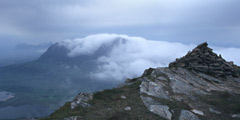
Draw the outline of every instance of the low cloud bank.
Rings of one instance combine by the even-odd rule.
[[[109,50],[107,54],[100,56],[97,60],[99,64],[97,67],[97,71],[90,73],[92,77],[102,80],[123,80],[127,78],[131,78],[139,76],[143,73],[144,70],[150,67],[156,68],[157,67],[163,67],[168,66],[169,63],[180,57],[185,55],[189,51],[193,49],[197,45],[187,45],[179,43],[174,43],[163,41],[159,41],[147,40],[143,38],[139,37],[130,37],[125,35],[109,34],[96,34],[98,35],[93,35],[83,38],[79,39],[79,38],[72,40],[66,40],[60,43],[70,50],[68,54],[69,57],[73,57],[81,55],[91,55],[95,53],[98,49],[104,45],[105,47],[112,46]],[[240,56],[240,48],[225,48],[215,47],[209,46],[213,48],[216,53],[221,54],[225,59],[229,61],[233,61],[239,65],[240,61],[239,54]]]

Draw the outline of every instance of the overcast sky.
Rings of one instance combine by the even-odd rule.
[[[18,42],[36,42],[59,41],[66,39],[81,38],[91,34],[108,33],[125,34],[131,36],[139,36],[147,39],[174,42],[178,42],[186,44],[198,44],[205,41],[209,42],[210,45],[224,47],[240,47],[240,0],[0,0],[0,48],[7,44],[12,44]]]

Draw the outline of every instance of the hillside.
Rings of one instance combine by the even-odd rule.
[[[92,94],[90,93],[81,93],[75,97],[73,101],[67,103],[48,117],[41,120],[138,120],[199,120],[240,120],[240,77],[239,79],[240,72],[240,68],[232,62],[228,62],[221,57],[222,56],[214,53],[211,48],[209,48],[207,43],[203,43],[195,48],[185,56],[169,64],[169,67],[150,68],[146,70],[141,77],[126,80],[124,83],[115,88],[97,92]]]

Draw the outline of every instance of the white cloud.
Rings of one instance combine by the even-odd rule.
[[[212,44],[224,46],[240,46],[239,37],[240,19],[239,15],[240,7],[238,6],[240,2],[239,0],[160,0],[67,0],[40,0],[42,1],[30,0],[13,1],[7,0],[0,0],[0,25],[2,29],[0,29],[0,37],[5,36],[17,36],[17,39],[23,41],[57,41],[78,36],[84,36],[97,33],[115,33],[142,36],[153,39],[163,39],[167,41],[175,41],[183,43],[199,43],[203,40],[209,41]]]
[[[184,55],[189,51],[193,49],[197,45],[186,45],[179,43],[172,43],[163,41],[159,41],[147,40],[143,38],[139,37],[130,37],[125,35],[107,34],[99,34],[97,35],[92,35],[84,38],[64,41],[60,44],[66,46],[70,50],[69,57],[74,57],[80,55],[90,55],[96,52],[103,45],[107,46],[114,45],[113,49],[110,49],[108,54],[103,55],[98,58],[99,65],[96,67],[98,68],[97,72],[92,72],[91,75],[92,77],[96,77],[103,80],[123,80],[129,78],[140,76],[144,70],[150,67],[156,68],[157,67],[161,67],[168,66],[169,63],[180,57]],[[233,61],[240,65],[240,59],[238,55],[240,54],[240,48],[225,48],[213,47],[216,52],[220,54],[228,60]],[[117,42],[117,44],[112,44]]]
[[[214,51],[215,52],[219,54],[221,54],[221,55],[225,60],[229,61],[233,61],[235,64],[240,65],[240,48],[232,48],[234,47],[230,48],[216,47],[212,47]]]

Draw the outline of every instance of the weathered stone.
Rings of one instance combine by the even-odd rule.
[[[168,120],[171,120],[172,114],[169,110],[169,107],[165,105],[150,105],[149,108],[150,111]]]
[[[157,80],[163,81],[167,81],[167,78],[162,76],[158,76],[160,77],[157,77]]]
[[[147,108],[149,111],[162,117],[168,120],[171,120],[172,114],[169,110],[169,107],[165,105],[162,105],[158,102],[149,97],[147,97],[141,96],[141,98],[144,104]]]
[[[203,53],[207,56],[209,56],[211,54],[207,52],[208,53]]]
[[[82,117],[78,116],[72,116],[70,117],[62,119],[64,120],[82,120]]]
[[[129,111],[131,110],[131,107],[128,106],[124,108],[124,110]]]
[[[221,65],[220,63],[213,63],[213,66],[217,67]]]
[[[220,114],[222,113],[218,111],[211,108],[209,108],[209,110],[211,113]]]
[[[144,76],[151,75],[154,71],[154,69],[152,68],[148,68],[150,69],[145,70],[142,76]]]
[[[191,112],[187,110],[182,110],[180,115],[179,120],[200,120],[196,115]]]
[[[232,117],[235,118],[240,118],[240,114],[233,114]]]
[[[89,101],[93,99],[93,94],[91,93],[80,93],[80,95],[79,93],[71,103],[71,109],[75,109],[77,106],[86,107],[90,107],[91,105],[87,103]]]
[[[194,109],[192,110],[191,111],[196,114],[204,116],[203,115],[205,114],[203,112],[199,110]]]
[[[207,73],[207,74],[220,77],[227,77],[225,76],[231,77],[231,76],[235,77],[239,77],[239,74],[235,74],[235,73],[239,73],[239,68],[231,62],[227,62],[220,56],[212,52],[212,49],[207,47],[208,45],[207,43],[203,43],[199,45],[189,53],[177,61],[173,62],[169,64],[169,67],[177,67],[186,68],[192,70],[192,69],[196,71],[197,72]],[[229,73],[224,73],[227,71]]]
[[[180,63],[179,66],[181,67],[185,67],[187,65],[184,63]]]
[[[160,98],[169,99],[169,97],[166,91],[164,90],[162,85],[160,84],[156,84],[155,82],[149,81],[151,82],[142,82],[140,86],[140,93],[144,93],[148,95],[154,96]]]
[[[201,49],[200,50],[197,46],[194,50],[193,48],[193,53],[195,53],[199,52]],[[193,54],[195,55],[197,54]]]
[[[122,99],[126,99],[126,96],[122,95],[121,96]]]

